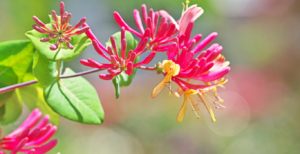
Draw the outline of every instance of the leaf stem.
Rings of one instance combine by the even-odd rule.
[[[0,94],[8,92],[17,89],[15,88],[20,88],[28,86],[33,84],[38,83],[37,80],[30,80],[32,81],[28,81],[26,82],[20,83],[13,85],[1,88],[0,89]],[[105,70],[103,69],[96,69],[98,68],[90,70],[77,73],[70,75],[61,75],[60,78],[68,78],[80,76],[89,74],[100,71]]]
[[[60,76],[60,74],[61,70],[60,72],[61,59],[59,59],[57,63],[57,78],[61,77]]]

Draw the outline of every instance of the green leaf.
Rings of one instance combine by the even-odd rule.
[[[67,47],[65,43],[63,43],[63,47],[59,48],[58,50],[52,51],[49,47],[57,42],[58,38],[58,37],[55,39],[48,42],[41,42],[40,39],[49,37],[48,34],[42,34],[36,31],[36,30],[32,30],[25,33],[25,35],[30,39],[37,51],[47,59],[53,61],[63,60],[64,61],[69,61],[73,59],[83,52],[92,42],[86,35],[85,33],[84,33],[80,35],[75,35],[70,37],[71,39],[70,43],[73,45],[74,49],[72,49],[72,50]],[[51,23],[47,24],[45,25],[52,29]],[[50,17],[50,21],[53,22],[51,16]]]
[[[115,86],[118,84],[120,84],[118,86],[122,87],[130,85],[136,73],[137,69],[135,67],[133,70],[133,74],[129,76],[123,71],[119,76],[119,81],[118,83],[116,82],[114,83],[115,89],[119,89]],[[126,39],[127,43],[126,56],[126,58],[129,51],[130,50],[134,50],[138,45],[138,41],[134,39],[133,35],[130,32],[126,31],[125,34]],[[118,32],[113,35],[116,41],[117,51],[118,51],[118,55],[121,55],[121,32]],[[111,41],[110,38],[106,44],[106,46],[111,46]],[[134,64],[139,62],[139,56],[137,56],[135,62],[134,60]],[[116,98],[117,96],[117,90],[116,92]],[[119,96],[119,93],[118,94]]]
[[[12,85],[18,83],[18,77],[15,73],[11,68],[6,66],[1,66],[0,64],[0,88]],[[13,93],[13,91],[11,91],[1,94],[0,95],[0,106],[2,106],[6,101]]]
[[[30,41],[7,41],[9,42],[4,42],[0,43],[0,88],[15,84],[16,84],[21,81],[23,77],[31,66],[32,58],[34,52],[34,48]],[[12,92],[7,92],[3,94],[0,94],[0,106],[14,93]]]
[[[6,125],[11,123],[18,119],[18,118],[21,114],[22,110],[22,101],[20,99],[18,90],[14,90],[16,91],[13,91],[13,95],[9,98],[1,108],[2,109],[0,109],[2,113],[1,113],[2,115],[0,120],[0,124],[2,125]]]
[[[46,59],[38,52],[35,52],[34,56],[33,67],[33,74],[37,79],[38,83],[42,84],[41,85],[46,87],[57,80],[58,80],[58,66],[59,62],[53,62]],[[60,70],[62,70],[62,62],[60,62]]]
[[[46,88],[45,87],[44,93],[45,99],[48,104],[55,112],[64,117],[73,121],[89,124],[102,124],[104,117],[104,112],[102,108],[101,104],[96,91],[92,85],[84,78],[79,76],[79,77],[68,78],[66,79],[61,79],[53,83]],[[75,74],[71,69],[67,68],[64,74],[66,75]]]
[[[32,61],[32,57],[34,53],[34,48],[31,42],[29,41],[10,41],[6,42],[0,43],[0,65],[8,67],[8,68],[13,70],[20,79],[25,73],[26,73],[28,68],[29,68]],[[1,73],[3,73],[8,70],[1,70],[0,74]]]
[[[50,108],[44,99],[44,93],[42,88],[38,87],[24,87],[20,89],[19,88],[22,100],[32,112],[35,108],[39,108],[41,112],[45,115],[47,115],[47,113],[50,117],[50,122],[55,125],[58,126],[60,121],[60,116]]]
[[[112,80],[113,84],[115,88],[115,91],[116,99],[118,99],[120,94],[120,77],[119,76],[115,76]]]

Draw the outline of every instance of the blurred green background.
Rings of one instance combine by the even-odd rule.
[[[181,124],[176,121],[177,114],[183,102],[183,98],[167,97],[168,93],[167,88],[155,99],[150,98],[153,88],[164,78],[153,73],[139,70],[131,86],[121,89],[121,95],[117,101],[114,97],[114,89],[111,81],[100,80],[97,73],[85,76],[96,88],[105,111],[105,123],[99,126],[79,124],[63,119],[55,137],[59,139],[59,145],[49,153],[74,154],[197,154],[294,154],[300,154],[300,123],[297,119],[300,115],[300,94],[300,72],[297,67],[300,63],[300,0],[191,0],[191,4],[197,4],[205,10],[203,15],[196,21],[193,31],[194,35],[200,33],[206,36],[210,33],[216,31],[220,35],[213,41],[224,46],[223,53],[230,62],[231,70],[227,76],[229,82],[225,84],[226,90],[220,89],[220,95],[224,98],[226,109],[214,110],[217,121],[212,123],[207,111],[201,103],[201,119],[196,119],[194,114],[189,107],[184,120]],[[140,9],[141,4],[146,4],[148,8],[152,8],[156,11],[163,9],[169,12],[176,19],[180,18],[183,0],[85,0],[65,0],[66,10],[72,13],[71,25],[78,22],[80,18],[87,17],[87,22],[100,41],[104,44],[112,34],[120,30],[113,18],[113,11],[119,12],[126,22],[136,29],[132,14],[133,9]],[[0,41],[27,39],[24,34],[34,23],[32,15],[39,17],[42,21],[47,22],[51,10],[59,11],[59,0],[26,0],[0,0]],[[77,59],[65,64],[76,71],[89,70],[84,66],[80,65],[79,60],[83,58],[93,58],[101,62],[105,62],[90,45]],[[16,128],[29,113],[26,109],[16,123],[4,128],[4,134],[9,133],[10,129]],[[165,54],[159,54],[151,65],[166,58]]]

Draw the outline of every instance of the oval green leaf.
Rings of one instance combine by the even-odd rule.
[[[63,117],[67,118],[67,119],[81,123],[90,124],[102,124],[104,117],[104,112],[102,107],[97,93],[93,86],[85,79],[82,77],[72,77],[74,78],[61,79],[53,83],[46,88],[45,87],[44,93],[45,99],[49,106],[57,113]],[[64,74],[66,75],[75,74],[71,69],[67,68]]]

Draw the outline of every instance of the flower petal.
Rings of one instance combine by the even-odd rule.
[[[168,83],[170,79],[169,75],[166,75],[164,79],[156,86],[152,92],[152,98],[155,98],[161,91],[166,85],[167,81]]]
[[[177,120],[178,122],[182,122],[186,111],[187,103],[187,95],[185,95],[184,98],[184,102],[177,116]]]

